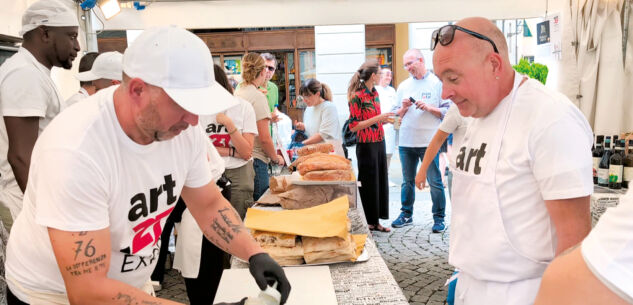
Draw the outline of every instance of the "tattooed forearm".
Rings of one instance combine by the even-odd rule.
[[[106,254],[80,262],[71,265],[65,266],[65,270],[74,276],[78,276],[84,274],[86,274],[99,271],[106,268],[105,258],[106,260]]]
[[[232,208],[227,207],[218,211],[224,221],[231,229],[234,233],[240,233],[242,229],[242,225],[238,223],[238,224],[233,223],[233,221],[228,217],[231,213],[239,219],[239,218]]]
[[[226,243],[230,243],[233,238],[233,234],[225,227],[221,224],[220,223],[217,218],[214,218],[211,227],[212,230],[217,233],[219,237],[223,239]]]
[[[213,236],[210,231],[205,231],[204,234],[207,239],[212,243],[225,252],[228,252],[228,247],[227,247],[223,245],[215,238]]]
[[[153,301],[141,300],[140,302],[136,300],[136,298],[128,294],[124,294],[119,292],[112,300],[118,302],[115,304],[130,305],[137,305],[141,304],[148,305],[158,305],[163,304],[162,302],[158,301]]]

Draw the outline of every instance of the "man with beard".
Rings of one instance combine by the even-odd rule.
[[[23,37],[23,42],[18,52],[6,61],[0,68],[0,112],[3,117],[0,127],[0,197],[1,204],[10,210],[11,217],[3,217],[6,226],[10,228],[12,220],[16,218],[22,207],[22,199],[26,186],[32,151],[37,138],[54,117],[64,108],[64,103],[50,75],[52,66],[71,69],[72,63],[80,49],[77,38],[79,25],[75,12],[58,0],[41,0],[32,4],[22,16],[22,28],[20,33]]]
[[[54,119],[38,140],[33,151],[30,180],[27,186],[23,209],[16,221],[8,243],[6,268],[8,304],[178,304],[170,301],[158,299],[140,290],[148,280],[156,264],[160,246],[160,238],[165,222],[181,196],[207,239],[223,250],[249,262],[251,273],[262,290],[276,280],[284,304],[290,291],[290,285],[282,269],[253,239],[228,201],[224,199],[213,181],[207,158],[208,140],[198,124],[199,115],[213,115],[236,104],[235,98],[214,81],[213,60],[208,48],[202,40],[187,30],[171,26],[147,29],[126,49],[123,60],[123,83],[105,89],[66,110]]]

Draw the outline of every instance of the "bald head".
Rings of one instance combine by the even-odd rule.
[[[487,37],[493,41],[504,61],[509,63],[508,49],[506,40],[504,35],[496,25],[488,19],[480,17],[470,17],[458,21],[456,25],[460,26],[483,35]],[[494,50],[489,42],[469,35],[461,35],[466,38],[465,43],[472,45],[473,49],[485,56],[485,55]]]
[[[445,45],[437,44],[433,56],[434,71],[443,83],[442,99],[451,99],[458,107],[462,116],[482,117],[487,116],[512,89],[515,75],[509,60],[507,45],[503,33],[490,21],[484,18],[476,17],[461,20],[456,25],[461,28],[455,28],[453,39]],[[494,42],[499,53],[496,53],[490,41]]]

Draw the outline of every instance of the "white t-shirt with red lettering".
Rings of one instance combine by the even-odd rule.
[[[174,208],[183,186],[195,188],[211,183],[211,174],[207,160],[207,143],[199,126],[188,128],[172,139],[141,145],[131,140],[121,128],[114,109],[113,94],[117,86],[112,86],[86,99],[91,102],[80,103],[63,112],[53,120],[38,139],[33,151],[28,184],[25,194],[23,210],[13,225],[7,249],[6,273],[11,291],[24,302],[28,302],[27,292],[65,294],[65,287],[50,242],[47,227],[68,231],[91,231],[109,228],[111,241],[110,263],[108,277],[139,288],[148,280],[156,264],[160,245],[159,239],[167,217]],[[106,267],[102,257],[91,257],[87,243],[77,263],[93,271]]]
[[[238,97],[235,98],[239,101],[239,104],[226,110],[225,115],[231,119],[237,129],[241,133],[250,133],[257,137],[258,133],[255,113],[251,104],[244,100]],[[206,134],[210,139],[214,146],[219,147],[234,147],[229,132],[225,126],[216,122],[216,115],[210,115],[208,116],[200,116],[200,122]],[[241,167],[249,161],[238,157],[224,156],[223,158],[226,169],[233,169]]]

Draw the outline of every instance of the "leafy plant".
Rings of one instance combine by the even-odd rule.
[[[516,71],[520,73],[528,76],[539,81],[545,85],[548,73],[548,69],[546,65],[541,64],[537,63],[530,63],[525,59],[521,59],[518,64],[513,66]]]

